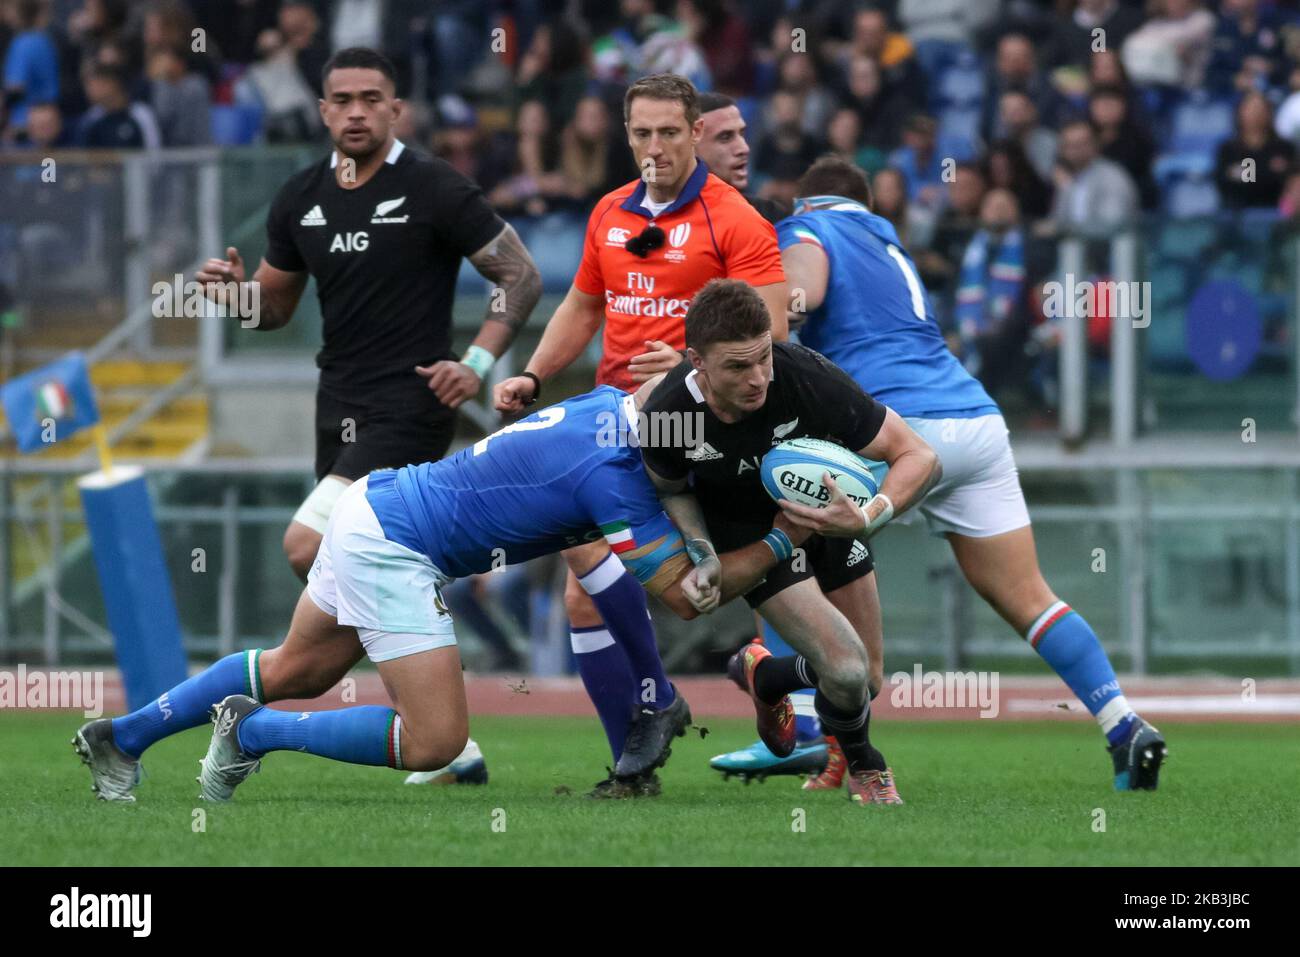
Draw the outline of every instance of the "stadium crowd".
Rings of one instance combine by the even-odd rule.
[[[751,193],[789,205],[798,175],[827,150],[851,159],[871,174],[876,210],[893,222],[916,259],[956,349],[998,399],[1052,406],[1054,323],[1044,320],[1033,290],[1055,262],[1055,240],[1065,232],[1101,239],[1148,210],[1181,217],[1256,208],[1300,222],[1300,5],[1293,0],[1056,0],[888,0],[867,5],[839,0],[568,0],[0,0],[5,99],[0,144],[5,150],[114,149],[324,141],[316,106],[322,65],[333,50],[358,44],[382,49],[396,62],[408,108],[399,137],[439,155],[481,184],[493,205],[513,219],[550,218],[547,228],[577,230],[596,197],[636,175],[620,122],[621,96],[631,78],[664,70],[686,75],[701,89],[733,97],[748,125]],[[1093,324],[1089,341],[1104,354],[1105,325]]]

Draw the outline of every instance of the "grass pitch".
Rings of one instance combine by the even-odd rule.
[[[906,807],[855,808],[844,794],[806,793],[788,776],[746,786],[707,769],[708,756],[752,741],[752,724],[739,721],[705,722],[712,731],[704,741],[694,732],[676,743],[660,799],[591,802],[582,796],[603,773],[608,756],[594,718],[475,718],[472,731],[486,753],[492,781],[485,787],[413,787],[391,770],[353,767],[294,753],[272,753],[227,806],[200,803],[194,778],[210,734],[204,727],[167,739],[145,754],[146,778],[133,805],[98,803],[68,742],[81,720],[77,714],[0,714],[0,863],[12,865],[1108,865],[1293,865],[1300,861],[1300,734],[1295,724],[1162,724],[1172,751],[1158,793],[1116,793],[1110,787],[1110,765],[1095,727],[1080,723],[880,722],[875,736],[895,770]]]

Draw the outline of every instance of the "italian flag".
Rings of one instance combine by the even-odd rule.
[[[45,418],[62,419],[72,412],[72,401],[67,389],[60,381],[50,381],[39,387],[36,394],[37,409],[40,417]]]
[[[600,529],[605,539],[615,554],[619,554],[636,548],[637,546],[629,525],[625,522],[614,522],[601,525]]]
[[[795,227],[793,231],[797,241],[809,243],[822,248],[823,244],[814,233],[807,229],[802,227]]]

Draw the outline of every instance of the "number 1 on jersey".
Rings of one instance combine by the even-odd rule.
[[[911,265],[899,249],[889,243],[886,247],[888,253],[897,263],[903,274],[911,295],[912,307],[917,318],[924,322],[927,318],[925,304],[920,281]]]

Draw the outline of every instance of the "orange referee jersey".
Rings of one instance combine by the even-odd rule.
[[[785,280],[775,230],[738,191],[711,173],[699,160],[678,198],[656,217],[642,206],[647,188],[640,178],[606,195],[596,205],[588,221],[582,260],[573,284],[582,292],[606,298],[603,354],[595,382],[629,390],[637,388],[628,371],[629,359],[645,351],[645,340],[659,339],[680,350],[684,348],[684,317],[694,294],[710,279],[723,277],[743,280],[757,287]],[[653,223],[665,232],[664,244],[643,258],[625,249],[626,243]]]

